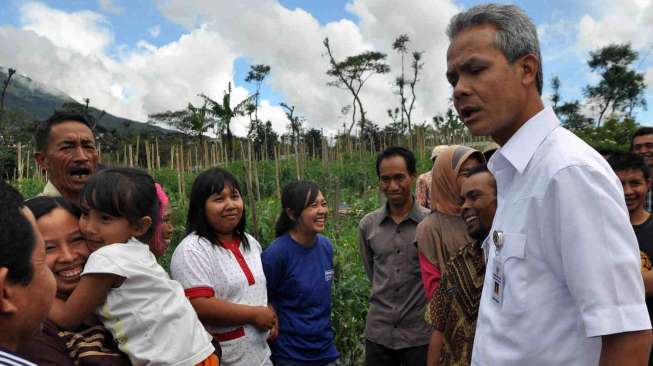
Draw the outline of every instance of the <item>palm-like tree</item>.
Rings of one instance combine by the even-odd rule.
[[[228,150],[230,155],[233,156],[233,137],[230,126],[234,117],[246,115],[248,106],[252,104],[256,96],[254,95],[250,95],[238,103],[235,107],[231,108],[231,98],[232,92],[231,83],[229,83],[228,88],[224,93],[221,103],[209,97],[204,94],[200,94],[200,97],[203,98],[207,107],[207,113],[216,119],[216,132],[221,136],[226,135]]]

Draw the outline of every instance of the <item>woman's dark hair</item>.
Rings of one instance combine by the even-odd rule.
[[[86,184],[81,194],[81,201],[82,209],[93,208],[111,216],[126,218],[131,225],[137,225],[143,217],[149,216],[152,222],[147,232],[137,239],[145,242],[151,239],[158,222],[159,201],[156,192],[155,184],[152,177],[145,171],[140,169],[123,167],[114,167],[104,169],[91,177]]]
[[[281,213],[276,223],[275,227],[276,237],[280,237],[297,225],[297,221],[289,217],[287,213],[288,208],[292,212],[295,218],[299,217],[304,209],[315,202],[317,195],[320,191],[319,187],[315,182],[307,181],[298,181],[287,184],[284,188],[282,194],[282,204]]]
[[[194,232],[198,235],[207,239],[212,243],[220,243],[214,230],[207,219],[205,207],[206,202],[211,195],[220,193],[224,190],[225,186],[229,186],[240,193],[242,193],[237,180],[235,176],[226,170],[219,168],[212,168],[199,174],[194,182],[192,187],[189,206],[186,226],[187,230],[187,234]],[[245,250],[249,250],[249,243],[245,234],[246,220],[246,214],[244,204],[241,218],[233,232],[239,237]]]
[[[37,220],[42,217],[50,213],[57,208],[62,208],[76,218],[79,219],[81,215],[81,211],[78,206],[69,200],[63,197],[57,197],[39,196],[25,201],[25,206],[31,210]]]

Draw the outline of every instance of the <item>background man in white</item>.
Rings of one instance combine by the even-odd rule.
[[[516,6],[491,4],[474,7],[453,17],[447,31],[451,43],[447,53],[447,77],[453,88],[454,105],[463,121],[474,135],[490,135],[501,147],[489,161],[489,168],[496,177],[498,189],[498,207],[489,238],[484,243],[487,265],[472,359],[473,365],[597,365],[645,365],[651,344],[651,328],[645,304],[637,244],[628,216],[619,181],[603,158],[584,142],[562,127],[551,108],[544,108],[541,97],[543,75],[537,33],[532,21]]]

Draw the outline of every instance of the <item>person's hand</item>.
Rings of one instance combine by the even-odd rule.
[[[277,322],[276,313],[270,308],[266,306],[255,306],[254,316],[252,320],[252,324],[257,328],[261,330],[269,330],[275,327]]]
[[[268,341],[273,341],[278,336],[279,332],[279,326],[278,319],[276,316],[276,311],[275,313],[275,320],[276,318],[275,324],[270,330],[267,340]],[[274,312],[274,308],[270,305],[267,306]]]

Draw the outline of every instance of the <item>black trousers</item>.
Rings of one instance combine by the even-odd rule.
[[[389,348],[373,342],[366,340],[365,345],[365,364],[368,366],[425,366],[427,358],[428,345],[406,348],[395,350]]]

